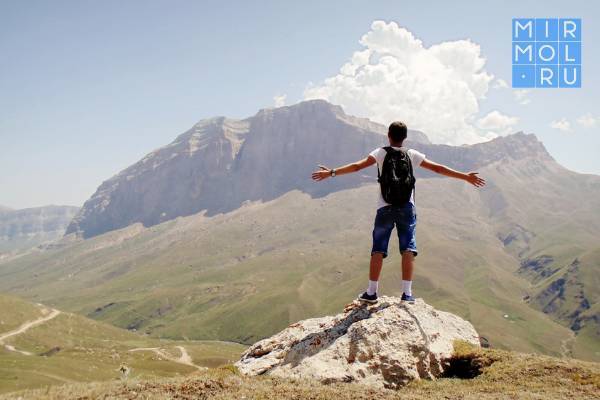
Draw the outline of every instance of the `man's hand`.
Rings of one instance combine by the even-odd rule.
[[[444,165],[434,162],[430,160],[424,159],[420,165],[422,167],[438,174],[454,178],[463,180],[471,184],[476,187],[483,187],[485,184],[485,180],[479,177],[477,172],[473,172],[465,173],[458,171],[452,169]]]
[[[484,179],[479,177],[477,172],[471,172],[469,173],[468,173],[466,178],[465,180],[474,186],[478,187],[482,187],[486,184]]]
[[[328,168],[322,165],[318,165],[318,166],[320,170],[316,171],[312,173],[312,179],[316,181],[320,181],[330,177],[331,175],[331,169]]]
[[[342,166],[334,169],[336,176],[347,174],[359,171],[367,167],[376,163],[375,157],[369,156],[368,157],[353,163]],[[325,179],[331,177],[332,169],[329,168],[322,165],[318,165],[320,170],[316,171],[312,173],[312,179],[316,181],[320,181]]]

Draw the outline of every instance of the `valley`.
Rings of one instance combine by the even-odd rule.
[[[171,376],[231,362],[248,345],[269,336],[296,321],[336,313],[365,289],[377,192],[375,168],[318,183],[310,181],[310,174],[318,162],[333,166],[355,161],[385,142],[385,127],[344,114],[341,108],[322,101],[309,101],[292,106],[264,110],[245,120],[218,118],[201,121],[186,133],[103,183],[70,223],[63,238],[22,249],[18,254],[0,259],[0,292],[29,301],[10,301],[11,318],[0,318],[0,336],[42,317],[38,303],[61,312],[48,321],[5,339],[0,362],[5,391],[71,380],[118,379],[120,363],[125,361],[135,376]],[[417,256],[414,292],[432,305],[468,320],[493,348],[594,361],[600,360],[600,256],[597,239],[600,235],[600,176],[573,173],[557,163],[533,134],[518,133],[471,146],[432,145],[423,133],[413,131],[410,144],[429,158],[458,169],[479,171],[489,184],[478,190],[462,182],[439,178],[417,168]],[[382,294],[400,296],[401,282],[397,238],[393,234],[380,285]]]

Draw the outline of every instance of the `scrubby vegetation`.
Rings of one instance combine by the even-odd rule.
[[[309,381],[281,379],[267,376],[255,377],[240,376],[232,366],[211,369],[197,372],[184,378],[158,379],[141,381],[137,380],[60,386],[9,394],[2,399],[96,399],[298,399],[456,399],[569,399],[598,399],[600,391],[600,364],[574,360],[496,350],[474,348],[463,343],[457,343],[451,363],[452,376],[432,381],[416,381],[397,391],[372,388],[355,384],[339,384],[324,385]]]

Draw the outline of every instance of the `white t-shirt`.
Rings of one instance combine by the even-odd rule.
[[[410,158],[413,168],[420,166],[422,162],[426,157],[423,153],[413,149],[408,149],[407,152]],[[380,172],[382,170],[382,166],[386,153],[385,149],[381,147],[372,151],[369,155],[375,158],[378,167]],[[378,202],[377,209],[389,205],[383,198],[380,190],[378,190]],[[410,202],[414,204],[414,194],[415,193],[411,194]],[[394,149],[400,149],[400,147],[391,147]]]

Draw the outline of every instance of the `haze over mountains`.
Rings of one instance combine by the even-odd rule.
[[[20,250],[60,238],[65,232],[66,227],[79,210],[79,207],[65,206],[51,206],[38,207],[16,210],[6,207],[0,206],[0,253],[15,250]]]
[[[102,184],[69,225],[64,241],[0,265],[0,289],[63,309],[160,337],[232,340],[248,344],[267,336],[300,319],[333,313],[364,289],[378,186],[375,182],[376,168],[315,184],[309,177],[318,162],[334,167],[363,158],[374,148],[386,143],[386,127],[346,115],[340,107],[316,100],[282,108],[262,110],[253,117],[238,121],[222,117],[201,121],[169,145],[156,151]],[[520,133],[475,145],[457,147],[431,144],[423,133],[410,131],[411,145],[431,159],[461,170],[479,170],[489,184],[479,191],[461,182],[438,178],[418,170],[417,194],[419,253],[414,290],[431,304],[466,318],[495,346],[517,350],[600,359],[599,285],[600,177],[574,173],[556,163],[535,136]],[[394,237],[384,269],[382,293],[399,294],[399,270]]]

